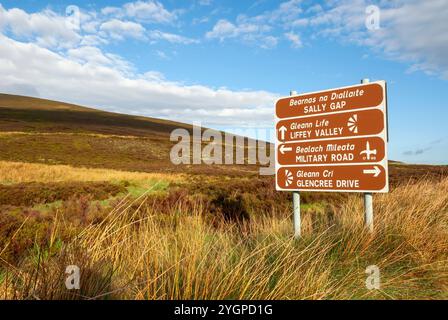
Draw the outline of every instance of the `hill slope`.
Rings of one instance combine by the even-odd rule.
[[[196,173],[219,174],[244,174],[248,172],[256,172],[257,166],[215,166],[198,165],[192,166],[187,165],[177,166],[170,163],[169,153],[174,143],[169,140],[170,134],[174,129],[182,128],[192,132],[192,126],[172,121],[107,112],[66,103],[28,97],[4,94],[0,94],[0,160],[44,163],[49,164],[67,164],[76,166],[109,168],[114,169],[137,171],[178,171]]]
[[[12,95],[4,94],[0,94],[0,125],[3,131],[46,132],[67,132],[78,133],[83,132],[120,135],[145,136],[161,135],[168,136],[171,131],[177,128],[184,128],[190,130],[191,126],[176,122],[152,118],[135,116],[108,112],[66,103],[30,97]]]
[[[52,164],[65,164],[80,167],[105,168],[131,171],[152,172],[176,172],[213,175],[258,175],[258,165],[173,165],[170,161],[169,153],[175,142],[170,141],[169,136],[174,129],[183,128],[191,132],[192,126],[185,124],[166,120],[107,112],[66,103],[30,97],[0,94],[0,160]],[[396,162],[390,162],[391,183],[394,184],[402,180],[417,179],[423,176],[432,177],[439,177],[447,172],[446,166],[408,165]],[[245,152],[247,158],[247,146]]]

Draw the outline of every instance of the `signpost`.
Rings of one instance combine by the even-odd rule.
[[[362,84],[353,86],[297,95],[294,91],[291,96],[279,99],[276,104],[276,190],[293,191],[294,206],[295,237],[300,236],[300,208],[296,205],[300,202],[299,191],[364,192],[366,208],[365,219],[369,230],[373,230],[373,218],[371,192],[388,192],[387,132],[386,97],[386,85],[384,80],[370,83],[364,79]]]

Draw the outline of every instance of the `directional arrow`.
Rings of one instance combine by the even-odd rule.
[[[281,134],[281,140],[284,140],[285,138],[285,133],[287,130],[288,129],[284,126],[283,126],[279,128],[279,130]]]
[[[279,149],[282,154],[283,154],[287,151],[292,151],[292,147],[287,147],[283,144],[282,144]]]
[[[378,177],[381,172],[381,171],[378,166],[374,166],[374,168],[372,169],[364,169],[363,172],[365,174],[372,174],[375,176],[373,177]]]

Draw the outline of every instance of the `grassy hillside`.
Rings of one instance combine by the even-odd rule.
[[[150,172],[177,172],[212,175],[256,175],[259,167],[252,165],[239,166],[227,165],[222,166],[216,165],[185,165],[175,166],[169,160],[169,152],[174,143],[169,141],[169,136],[173,129],[183,128],[191,132],[191,126],[184,124],[166,120],[112,113],[65,103],[36,98],[4,94],[0,94],[0,160],[36,163],[70,165],[78,167],[106,168],[118,170]],[[390,163],[391,180],[394,184],[402,180],[417,179],[423,175],[431,177],[442,177],[447,168],[436,166],[410,166],[395,162]]]
[[[363,228],[361,198],[359,194],[337,193],[301,193],[301,209],[304,237],[298,241],[292,240],[291,193],[275,191],[273,176],[258,176],[258,167],[254,165],[172,165],[168,157],[172,144],[169,140],[170,131],[177,128],[192,129],[187,125],[163,120],[110,113],[54,101],[0,94],[0,299],[82,299],[86,298],[167,299],[245,298],[250,299],[333,299],[448,298],[448,182],[446,166],[419,166],[390,162],[391,193],[374,196],[375,234],[367,234]],[[67,291],[64,286],[65,266],[76,264],[82,269],[81,291]],[[365,288],[365,268],[376,264],[381,270],[381,289],[372,291]]]
[[[169,133],[176,128],[181,128],[192,129],[184,124],[171,121],[145,117],[141,117],[107,112],[66,103],[30,97],[4,94],[0,94],[0,126],[3,131],[40,132],[88,133],[109,134],[127,136],[140,136],[151,137],[155,135],[162,136],[169,136]]]
[[[101,111],[65,103],[35,98],[3,94],[0,94],[0,160],[52,164],[63,164],[81,167],[108,168],[118,170],[152,172],[156,171],[171,172],[186,172],[218,175],[223,174],[229,174],[238,175],[257,172],[257,166],[223,166],[215,165],[211,167],[206,165],[196,166],[175,166],[170,161],[169,154],[171,147],[176,143],[169,140],[170,134],[174,129],[182,128],[192,132],[192,126],[171,121],[152,118],[127,115]]]

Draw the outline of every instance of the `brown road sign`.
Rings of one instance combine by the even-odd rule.
[[[277,171],[276,177],[279,190],[301,190],[324,191],[345,191],[368,192],[374,191],[379,192],[387,192],[388,186],[388,182],[386,170],[382,165],[376,164],[371,165],[316,166],[281,167]]]
[[[386,89],[385,80],[371,83],[304,94],[279,99],[276,105],[276,190],[298,191],[302,190],[313,191],[388,192]]]
[[[348,87],[313,93],[309,93],[300,95],[282,98],[276,102],[276,114],[278,118],[285,118],[326,113],[331,113],[379,106],[384,100],[383,90],[384,86],[384,80],[377,83],[365,84]]]
[[[380,110],[376,109],[351,112],[298,118],[278,121],[276,128],[277,130],[277,139],[284,142],[289,141],[298,141],[318,139],[329,139],[333,138],[354,136],[373,135],[381,133],[384,128],[384,113]]]
[[[385,155],[385,141],[378,137],[371,137],[367,138],[355,138],[335,140],[319,141],[303,142],[287,143],[279,145],[277,152],[277,160],[280,165],[295,165],[318,164],[328,164],[333,163],[337,164],[356,163],[363,163],[378,162],[384,159]]]

